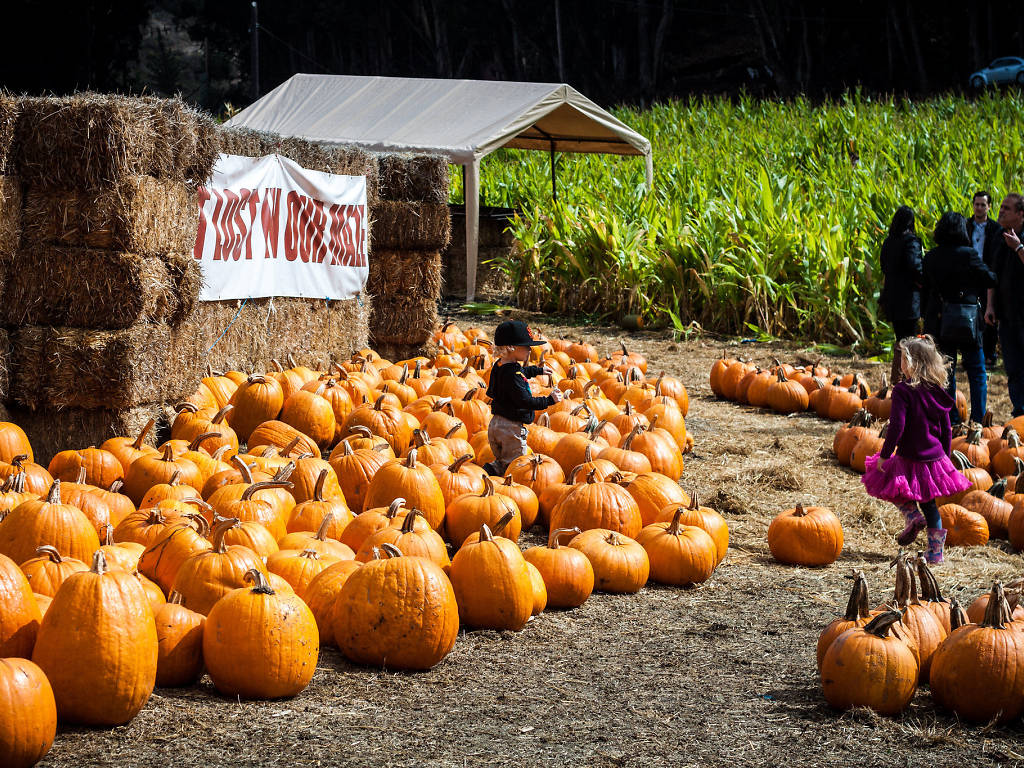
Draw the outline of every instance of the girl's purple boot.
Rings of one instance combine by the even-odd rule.
[[[928,542],[926,557],[928,564],[935,565],[943,563],[944,543],[946,539],[947,533],[946,529],[940,528],[927,528]]]

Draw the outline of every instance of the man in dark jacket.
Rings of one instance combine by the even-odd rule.
[[[1024,197],[1016,193],[1006,195],[1000,207],[998,222],[1003,228],[1003,243],[994,252],[994,269],[997,279],[996,287],[988,291],[988,308],[985,315],[986,324],[998,323],[999,335],[1007,375],[1009,395],[1012,403],[1012,417],[1024,415],[1024,299],[1024,245],[1021,241],[1021,236],[1024,231]]]
[[[967,231],[973,247],[989,269],[994,269],[993,259],[996,250],[1002,243],[1002,227],[989,216],[991,205],[991,198],[987,191],[977,191],[972,200],[973,216],[967,221]],[[986,366],[990,368],[996,364],[998,332],[996,326],[985,324],[983,332],[983,344]],[[987,292],[983,292],[981,297],[982,311],[987,310]]]

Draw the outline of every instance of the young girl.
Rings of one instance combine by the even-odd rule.
[[[902,355],[901,369],[906,379],[892,388],[892,406],[887,435],[880,454],[865,460],[866,471],[862,479],[869,495],[894,503],[904,515],[907,525],[896,538],[901,547],[910,545],[926,525],[928,536],[927,561],[934,564],[941,563],[946,535],[935,500],[969,488],[971,483],[953,466],[949,456],[951,438],[950,411],[955,405],[954,399],[945,390],[948,367],[930,335],[905,338],[898,344]]]
[[[533,422],[536,410],[544,409],[562,400],[562,393],[556,388],[546,397],[534,397],[526,379],[552,371],[546,367],[521,365],[528,361],[531,347],[545,342],[533,339],[525,323],[510,320],[499,323],[494,335],[495,353],[500,356],[491,371],[487,393],[491,399],[492,417],[488,427],[488,441],[494,455],[494,461],[483,466],[489,475],[500,476],[505,472],[511,461],[527,452],[527,435],[526,424]]]

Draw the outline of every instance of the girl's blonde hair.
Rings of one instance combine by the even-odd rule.
[[[923,382],[929,383],[941,388],[945,388],[948,378],[948,360],[936,347],[933,337],[929,334],[915,337],[909,337],[900,341],[899,346],[902,356],[908,370],[908,382],[915,386]]]

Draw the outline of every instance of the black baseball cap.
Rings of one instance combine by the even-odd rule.
[[[521,321],[510,320],[501,322],[497,327],[494,336],[494,345],[499,346],[537,346],[545,344],[545,340],[538,340],[534,339],[527,325]]]

